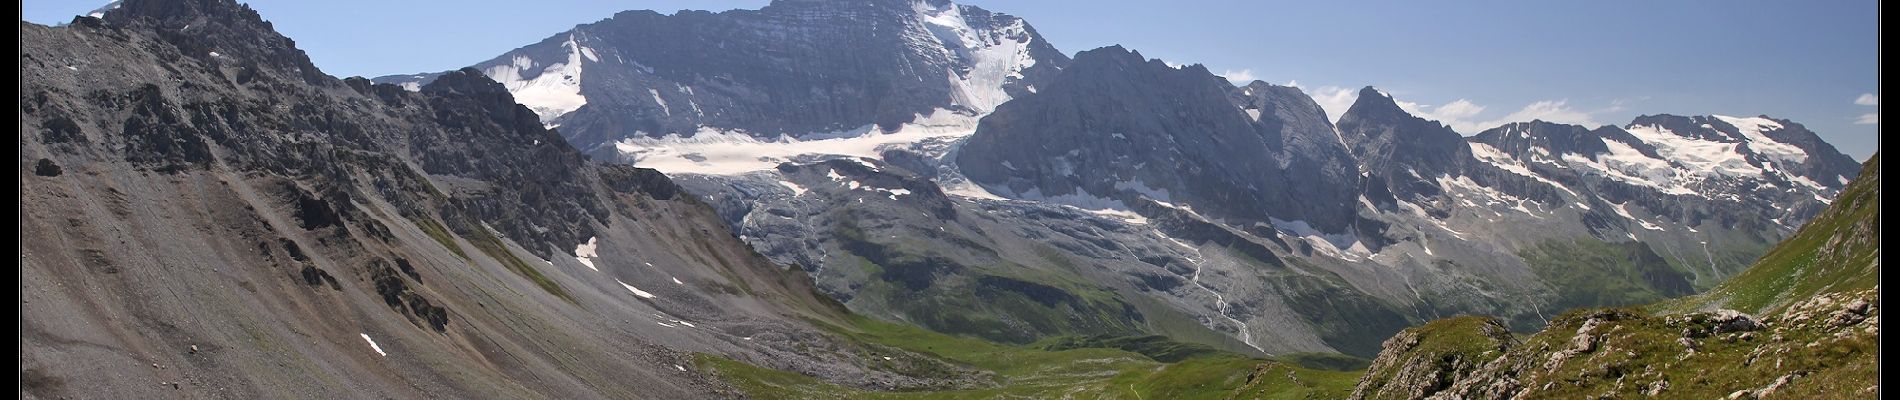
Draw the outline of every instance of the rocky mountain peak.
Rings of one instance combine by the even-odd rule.
[[[304,82],[314,84],[334,84],[333,80],[319,71],[304,52],[296,47],[294,41],[277,33],[271,23],[265,20],[250,6],[231,0],[124,0],[108,12],[94,12],[111,25],[147,27],[157,32],[159,37],[176,45],[185,57],[230,60],[248,65],[261,65],[301,78]]]
[[[1443,124],[1414,116],[1400,107],[1390,95],[1369,86],[1362,89],[1358,98],[1337,123],[1340,138],[1356,158],[1365,174],[1375,180],[1383,181],[1393,194],[1406,198],[1437,195],[1441,190],[1435,179],[1445,176],[1457,176],[1460,168],[1472,159],[1471,151],[1461,135]]]
[[[1358,109],[1357,113],[1364,115],[1370,115],[1378,113],[1405,112],[1396,103],[1395,99],[1383,91],[1371,86],[1366,86],[1359,90],[1355,101],[1347,112],[1351,113]]]
[[[614,145],[629,139],[690,138],[706,134],[759,138],[835,136],[837,132],[889,131],[936,114],[983,115],[1010,99],[1034,92],[1070,61],[1018,17],[945,1],[862,0],[858,1],[777,1],[757,10],[685,11],[669,15],[646,11],[619,13],[608,19],[580,26],[472,66],[505,86],[551,126],[558,125],[574,145],[608,159],[635,158]],[[437,74],[429,73],[379,77],[376,81],[416,88]]]
[[[1086,207],[1125,208],[1142,198],[1185,205],[1214,218],[1229,219],[1243,225],[1285,223],[1308,235],[1316,231],[1337,235],[1351,230],[1355,186],[1321,184],[1324,179],[1356,180],[1354,168],[1314,102],[1296,90],[1247,91],[1197,65],[1176,68],[1118,45],[1080,52],[1073,63],[1038,93],[1013,100],[986,118],[960,152],[958,163],[969,178],[993,191],[1020,198],[1046,198]]]
[[[463,94],[507,94],[508,92],[505,86],[483,75],[481,71],[470,68],[464,68],[448,72],[443,74],[428,84],[421,87],[420,92],[439,92]]]
[[[1596,132],[1579,125],[1552,123],[1540,120],[1529,122],[1513,123],[1487,130],[1469,138],[1471,142],[1489,145],[1506,152],[1513,154],[1532,151],[1532,147],[1551,154],[1596,154],[1608,151]]]

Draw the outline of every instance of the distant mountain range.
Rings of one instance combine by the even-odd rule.
[[[1013,342],[1071,332],[1165,333],[1239,351],[1370,353],[1396,329],[1437,317],[1465,313],[1504,315],[1512,328],[1529,331],[1567,307],[1641,303],[1694,293],[1732,276],[1821,209],[1857,174],[1857,164],[1796,122],[1765,117],[1650,115],[1621,126],[1586,127],[1534,121],[1504,125],[1469,136],[1405,112],[1385,93],[1368,87],[1336,122],[1300,89],[1257,82],[1237,87],[1197,65],[1175,67],[1116,45],[1065,57],[1021,18],[948,2],[883,0],[830,2],[779,1],[759,10],[662,14],[632,11],[570,30],[474,66],[505,85],[578,147],[597,157],[660,169],[712,201],[740,234],[774,261],[812,267],[823,289],[861,313]],[[997,289],[1044,306],[994,309],[972,304],[910,305],[903,301],[936,284],[949,284],[944,296]],[[968,219],[1006,211],[1051,218],[998,218],[973,228]],[[432,75],[416,74],[375,79],[415,87]],[[1184,319],[1205,327],[1200,333],[1147,321]],[[967,318],[993,320],[994,327],[972,330]],[[1049,287],[996,283],[1007,277]],[[1092,220],[1086,229],[1056,219]],[[1065,305],[1063,299],[1115,299]]]

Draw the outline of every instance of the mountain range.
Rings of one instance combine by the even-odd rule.
[[[1465,397],[1506,397],[1535,387],[1527,374],[1502,387],[1498,376],[1552,356],[1510,335],[1626,321],[1634,329],[1677,329],[1679,321],[1619,307],[1594,314],[1572,308],[1654,306],[1659,312],[1817,310],[1866,297],[1868,269],[1811,269],[1812,260],[1877,268],[1877,240],[1813,238],[1815,224],[1860,224],[1868,185],[1879,176],[1796,122],[1768,117],[1644,115],[1627,124],[1587,127],[1534,120],[1467,135],[1408,112],[1389,94],[1368,86],[1336,121],[1300,88],[1255,81],[1238,86],[1198,65],[1172,65],[1117,45],[1065,55],[1018,17],[941,0],[779,0],[757,10],[618,13],[462,69],[371,78],[331,78],[252,9],[228,0],[127,0],[54,28],[22,22],[22,381],[26,396],[153,397],[184,389],[214,397],[326,397],[337,390],[380,397],[841,397],[893,390],[1043,397],[1064,393],[1177,397],[1284,394],[1369,397],[1434,395],[1453,382]],[[1425,330],[1485,338],[1449,370],[1412,361],[1440,355]],[[1363,378],[1346,370],[1373,359]]]
[[[1078,332],[1158,333],[1234,350],[1265,353],[1338,352],[1371,356],[1379,341],[1405,326],[1456,313],[1502,315],[1515,330],[1532,330],[1571,307],[1638,304],[1705,290],[1742,269],[1820,209],[1857,173],[1857,164],[1796,122],[1765,117],[1646,115],[1621,126],[1588,127],[1535,121],[1509,124],[1468,136],[1406,112],[1391,96],[1368,86],[1336,122],[1301,89],[1255,81],[1238,87],[1198,65],[1173,66],[1116,45],[1064,57],[1021,18],[941,1],[777,2],[759,10],[677,13],[625,12],[471,66],[502,82],[574,144],[594,157],[660,169],[712,203],[746,241],[777,262],[810,267],[824,292],[867,315],[1013,343]],[[1038,306],[995,308],[964,302],[901,301],[940,283],[950,298],[971,291],[1026,298]],[[571,107],[534,103],[555,73],[587,101]],[[376,78],[415,88],[431,73]],[[1186,330],[1149,321],[1194,320],[1205,329]],[[976,226],[968,219],[1004,212],[1013,215]]]

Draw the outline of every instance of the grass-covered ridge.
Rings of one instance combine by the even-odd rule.
[[[1463,318],[1436,321],[1396,336],[1362,379],[1352,398],[1517,398],[1540,399],[1607,398],[1739,398],[1842,399],[1871,398],[1878,395],[1879,267],[1879,162],[1876,154],[1829,208],[1742,273],[1705,294],[1652,304],[1646,307],[1571,310],[1552,320],[1547,328],[1520,340],[1474,340],[1490,336],[1486,325]],[[1566,275],[1590,285],[1606,280],[1639,286],[1631,270],[1612,267],[1607,274]],[[1487,342],[1501,345],[1498,351],[1485,351]],[[1464,361],[1476,356],[1480,365]]]
[[[1495,318],[1475,316],[1459,316],[1434,321],[1400,332],[1384,343],[1382,352],[1359,380],[1350,398],[1357,399],[1409,399],[1427,396],[1478,369],[1484,362],[1495,359],[1516,343],[1509,328]]]

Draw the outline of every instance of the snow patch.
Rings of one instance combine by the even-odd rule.
[[[88,17],[95,18],[102,18],[110,11],[118,9],[122,6],[122,0],[115,0],[103,6],[93,10],[86,14]]]
[[[1035,202],[1068,207],[1100,216],[1119,220],[1133,224],[1146,224],[1148,220],[1121,201],[1100,197],[1079,188],[1076,193],[1057,195],[1052,196],[1043,194],[1039,188],[1034,188],[1022,193],[1016,193],[1004,188],[993,193],[1002,194],[998,199],[1004,198]]]
[[[1677,195],[1698,195],[1698,193],[1686,187],[1690,180],[1684,177],[1688,172],[1666,160],[1655,158],[1645,155],[1631,145],[1617,141],[1608,140],[1604,141],[1609,153],[1599,154],[1595,161],[1579,155],[1565,155],[1564,160],[1576,168],[1597,171],[1614,180],[1658,189],[1666,194]]]
[[[658,93],[657,89],[649,88],[649,92],[653,100],[661,107],[664,114],[667,115],[671,115],[670,108],[665,101]]]
[[[1666,159],[1682,165],[1689,175],[1700,177],[1724,176],[1729,177],[1752,177],[1762,175],[1765,171],[1748,163],[1746,156],[1739,149],[1740,143],[1731,143],[1703,140],[1679,135],[1659,126],[1630,126],[1626,131],[1656,148],[1659,155]]]
[[[1749,142],[1749,148],[1758,153],[1786,164],[1797,164],[1805,162],[1808,156],[1805,151],[1793,145],[1777,141],[1765,135],[1764,132],[1783,129],[1784,127],[1779,123],[1767,118],[1755,117],[1746,118],[1715,115],[1714,117],[1736,127]]]
[[[802,195],[808,191],[806,188],[790,181],[780,180],[777,182],[782,186],[787,188],[792,191],[794,197]]]
[[[534,70],[538,63],[524,55],[515,55],[509,64],[493,66],[484,71],[485,75],[503,84],[518,102],[534,111],[545,124],[586,104],[586,99],[580,91],[583,53],[592,59],[592,50],[579,45],[571,32],[568,39],[562,46],[569,51],[565,62],[547,65],[531,78],[525,78],[522,73]]]
[[[741,130],[724,130],[703,126],[689,138],[674,134],[658,138],[640,135],[614,143],[616,150],[633,161],[634,165],[658,170],[670,174],[737,175],[750,172],[772,170],[780,163],[797,160],[850,157],[879,158],[883,149],[902,146],[937,138],[961,138],[973,133],[978,116],[940,109],[928,115],[917,115],[913,121],[904,124],[894,131],[884,132],[869,124],[852,130],[807,135],[802,139],[786,135],[768,139],[761,139]]]
[[[1582,197],[1562,184],[1537,174],[1532,171],[1524,164],[1514,157],[1488,144],[1476,142],[1468,142],[1475,157],[1509,172],[1528,177],[1550,185],[1574,197]],[[1533,148],[1537,150],[1542,150],[1542,148]],[[1547,151],[1541,154],[1548,154]]]
[[[576,260],[594,271],[598,271],[598,269],[592,261],[598,257],[597,250],[597,237],[590,237],[585,244],[578,245],[574,250]]]
[[[1295,237],[1305,241],[1324,254],[1349,261],[1358,261],[1373,254],[1357,236],[1349,233],[1330,234],[1318,230],[1305,221],[1301,220],[1294,220],[1290,221],[1269,217],[1272,227],[1283,235]]]
[[[387,353],[366,333],[360,333],[360,335],[368,344],[373,350],[381,356],[387,356]]]
[[[937,8],[924,1],[912,2],[913,10],[919,17],[925,31],[913,37],[914,41],[933,40],[940,46],[914,46],[919,49],[942,49],[946,58],[960,60],[970,66],[966,71],[945,70],[945,74],[953,89],[953,100],[980,113],[988,113],[1011,98],[1002,88],[1009,80],[1022,78],[1021,72],[1035,64],[1035,59],[1029,55],[1031,38],[1023,21],[1017,18],[1007,25],[993,28],[973,26],[962,13],[963,6],[948,4],[942,8]]]
[[[1525,206],[1530,200],[1517,197],[1479,184],[1464,175],[1453,178],[1448,175],[1441,175],[1437,180],[1441,188],[1468,206],[1483,206],[1492,209],[1494,213],[1499,208],[1510,210],[1514,210],[1536,218],[1543,218],[1539,213]]]
[[[641,298],[652,299],[656,297],[655,295],[637,288],[617,279],[615,281],[636,296]]]

